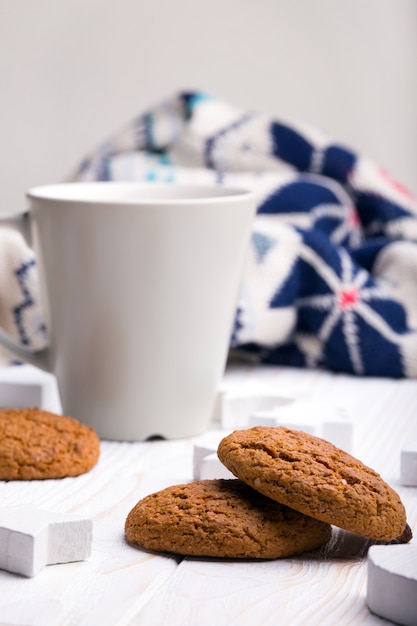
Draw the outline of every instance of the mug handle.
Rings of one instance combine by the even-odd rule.
[[[24,347],[11,337],[0,327],[0,345],[5,348],[14,355],[28,363],[45,371],[51,374],[51,369],[48,364],[49,358],[49,349],[45,348],[40,350],[30,350]],[[29,246],[31,247],[29,226],[30,220],[30,216],[28,212],[11,215],[6,214],[0,215],[0,226],[10,227],[20,232]]]

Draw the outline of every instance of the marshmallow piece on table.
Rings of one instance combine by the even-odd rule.
[[[236,478],[221,462],[217,456],[217,451],[220,441],[231,431],[212,431],[203,436],[194,444],[193,451],[193,480],[221,478]]]
[[[92,520],[66,513],[58,513],[42,510],[30,505],[17,505],[8,507],[0,506],[0,568],[15,573],[30,577],[36,575],[44,566],[54,564],[85,560],[90,556],[92,541]]]
[[[216,452],[218,446],[207,444],[195,444],[193,450],[193,480],[201,480],[201,469],[204,458]]]
[[[249,419],[249,426],[263,425],[268,426],[284,426],[291,429],[298,430],[326,439],[338,447],[350,453],[353,445],[353,424],[343,409],[312,399],[307,400],[303,399],[275,407],[271,410],[254,412]]]
[[[417,626],[417,546],[412,544],[394,544],[390,545],[375,545],[370,547],[368,555],[367,603],[370,610],[380,617],[387,619],[404,626]]]
[[[203,462],[206,457],[217,453],[218,446],[223,437],[227,435],[227,432],[219,431],[212,431],[200,437],[193,447],[193,479],[198,480],[202,478],[201,474],[201,470]]]
[[[222,464],[217,455],[217,452],[213,452],[203,458],[200,469],[200,479],[236,479],[236,476]]]
[[[249,419],[249,427],[258,426],[271,426],[269,427],[282,426],[298,430],[314,435],[318,435],[318,425],[312,420],[307,420],[300,416],[295,419],[290,418],[284,420],[279,409],[272,409],[274,410],[255,412]]]
[[[408,445],[402,449],[401,454],[401,466],[400,481],[402,485],[407,486],[417,487],[417,441]]]
[[[57,382],[54,376],[33,366],[27,364],[23,365],[0,368],[0,408],[6,408],[10,407],[15,408],[35,407],[56,413],[62,413],[62,409],[58,389]]]
[[[216,395],[212,411],[211,420],[212,424],[221,423],[222,417],[222,409],[224,398],[227,392],[224,388],[219,388]]]
[[[278,406],[290,404],[295,400],[292,396],[287,396],[268,390],[248,390],[246,391],[229,391],[222,394],[221,401],[221,422],[222,428],[228,429],[239,428],[246,428],[249,423],[250,417],[256,412],[271,410]]]

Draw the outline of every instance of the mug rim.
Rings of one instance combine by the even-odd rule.
[[[147,205],[202,204],[210,202],[233,202],[252,198],[256,195],[253,190],[230,186],[217,183],[207,184],[192,183],[188,184],[180,183],[166,183],[139,181],[76,181],[72,182],[56,183],[32,187],[25,193],[28,199],[65,203],[102,204]],[[123,192],[133,194],[143,192],[143,197],[137,196],[122,196]]]

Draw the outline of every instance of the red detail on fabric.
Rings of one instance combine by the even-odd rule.
[[[355,208],[350,206],[348,216],[348,222],[351,226],[355,228],[359,226],[360,225],[360,221],[359,216]]]
[[[393,178],[391,176],[384,168],[379,168],[379,172],[384,179],[399,193],[408,199],[415,200],[415,196],[409,189],[399,182]]]
[[[359,290],[356,288],[346,289],[342,290],[339,294],[339,306],[342,310],[350,308],[353,308],[359,299]]]

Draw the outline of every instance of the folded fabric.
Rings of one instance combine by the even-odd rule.
[[[369,159],[334,142],[318,130],[307,125],[274,118],[259,112],[247,112],[202,92],[176,94],[135,119],[81,163],[70,180],[130,180],[178,183],[212,182],[254,189],[257,195],[258,206],[242,282],[230,347],[260,362],[306,367],[318,367],[361,375],[396,377],[417,377],[417,203],[412,194]],[[0,278],[1,311],[15,324],[14,333],[25,345],[41,345],[46,337],[37,295],[35,262],[25,249],[20,265],[14,258],[15,272],[29,263],[32,283],[22,281],[19,294],[6,290],[8,266],[4,266],[3,285]]]

